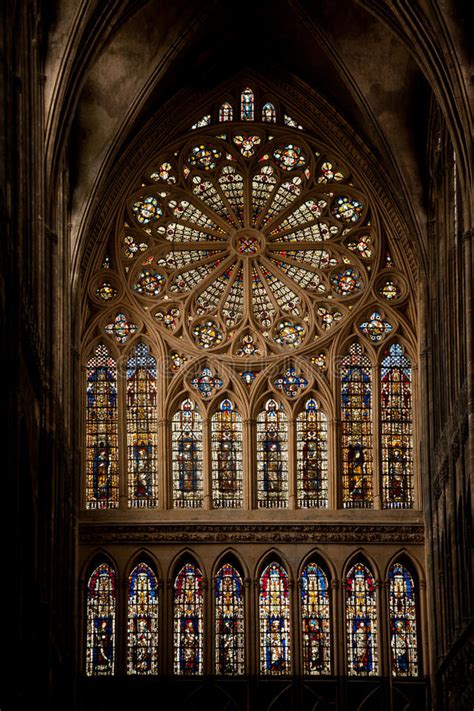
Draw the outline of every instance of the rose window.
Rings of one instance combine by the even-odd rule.
[[[151,166],[141,188],[130,198],[122,243],[122,257],[126,264],[131,291],[163,333],[172,339],[179,338],[195,349],[248,356],[277,354],[283,349],[302,349],[343,325],[354,305],[368,292],[375,247],[367,199],[351,181],[348,171],[295,131],[278,128],[245,130],[237,125],[232,129],[188,137]]]

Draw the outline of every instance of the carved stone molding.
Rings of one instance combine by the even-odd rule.
[[[188,542],[203,543],[207,542],[264,543],[386,543],[424,544],[424,529],[422,525],[300,525],[296,524],[282,525],[249,524],[231,525],[221,524],[217,525],[171,524],[132,525],[107,523],[103,525],[93,524],[82,524],[79,532],[80,544],[93,545],[119,543],[183,543]]]

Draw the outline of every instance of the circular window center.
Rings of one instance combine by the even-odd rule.
[[[254,257],[259,254],[260,254],[264,247],[265,242],[264,238],[258,230],[250,228],[245,228],[236,231],[232,240],[232,246],[236,254],[241,257]]]

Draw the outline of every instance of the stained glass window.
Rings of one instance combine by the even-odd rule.
[[[116,364],[105,345],[100,345],[96,348],[94,356],[87,362],[86,425],[86,506],[90,509],[117,508],[119,499],[118,464],[118,421],[117,398],[117,371]]]
[[[158,674],[158,624],[159,620],[158,613],[158,582],[154,573],[146,563],[139,563],[130,574],[128,582],[128,635],[127,668],[128,674],[145,675]]]
[[[233,110],[232,105],[228,102],[224,102],[219,109],[219,121],[221,122],[232,121],[233,117]]]
[[[128,463],[128,488],[129,506],[136,507],[152,507],[157,505],[157,411],[156,406],[157,388],[156,359],[150,354],[148,346],[142,343],[137,345],[127,363],[127,441]]]
[[[346,635],[348,675],[378,675],[377,635],[377,619],[375,582],[371,573],[365,565],[358,563],[351,568],[346,580]]]
[[[242,506],[243,488],[242,478],[243,466],[242,437],[242,417],[234,408],[233,403],[228,399],[224,399],[221,403],[217,412],[213,415],[211,420],[213,501],[213,505],[218,508],[237,508]]]
[[[384,353],[381,364],[381,442],[382,464],[383,504],[384,508],[411,508],[413,504],[413,424],[412,401],[412,372],[411,363],[400,344],[394,343]]]
[[[372,396],[371,365],[370,360],[363,352],[359,343],[353,343],[349,350],[349,354],[342,359],[341,380],[342,457],[343,503],[344,508],[364,508],[371,507],[373,503],[372,482]]]
[[[328,424],[326,415],[319,409],[317,401],[313,398],[309,398],[305,404],[304,409],[297,417],[296,423],[297,443],[297,453],[298,505],[303,508],[328,506]]]
[[[267,102],[262,108],[262,121],[267,122],[276,123],[276,110],[274,104]]]
[[[237,569],[227,562],[217,571],[215,589],[215,615],[216,673],[224,675],[240,675],[244,673],[244,608],[243,585],[242,579]]]
[[[259,583],[260,663],[260,673],[274,676],[289,674],[291,670],[290,605],[288,575],[284,568],[276,562],[271,562],[262,572]]]
[[[90,576],[87,587],[87,631],[86,654],[86,672],[88,676],[109,676],[113,674],[115,669],[115,628],[116,606],[116,589],[115,570],[104,562],[96,568]]]
[[[182,402],[180,407],[173,417],[172,422],[172,462],[173,484],[173,506],[183,508],[194,508],[202,506],[203,489],[202,466],[202,418],[195,404],[191,399],[187,398]]]
[[[287,418],[283,410],[283,406],[274,399],[269,399],[265,404],[264,409],[257,415],[257,470],[258,506],[266,508],[287,507],[288,503],[288,454],[287,449],[288,431]]]
[[[327,577],[323,570],[316,563],[312,562],[307,564],[303,570],[301,578],[301,599],[303,654],[303,673],[312,675],[331,674],[330,608],[330,594]]]
[[[390,642],[391,650],[391,668],[393,676],[418,676],[417,626],[416,603],[416,594],[414,581],[412,575],[406,567],[397,562],[390,568],[389,577]]]
[[[255,105],[254,94],[251,88],[247,87],[243,91],[241,95],[241,120],[250,121],[254,120],[255,109]]]
[[[174,585],[174,673],[182,675],[194,675],[203,673],[203,577],[199,568],[191,563],[186,563],[176,577]]]

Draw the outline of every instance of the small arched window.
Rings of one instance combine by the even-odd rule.
[[[272,123],[276,123],[276,110],[274,104],[268,102],[263,105],[262,110],[262,121]]]
[[[86,602],[87,614],[86,668],[87,676],[110,676],[114,674],[115,668],[115,649],[116,645],[115,636],[116,614],[116,577],[114,569],[106,563],[102,563],[90,575],[87,586],[87,598]]]
[[[416,593],[414,579],[407,567],[396,561],[390,568],[388,577],[389,583],[390,640],[391,656],[391,672],[393,676],[406,677],[417,676],[419,672],[418,657],[417,626]]]
[[[303,508],[328,507],[328,428],[327,417],[319,408],[317,402],[313,397],[306,401],[304,408],[298,415],[296,421],[297,468],[298,494],[298,505]]]
[[[118,420],[117,397],[117,369],[115,360],[110,356],[109,351],[105,345],[98,345],[94,355],[87,363],[86,445],[86,504],[88,509],[105,509],[118,507],[119,494],[118,459]]]
[[[128,583],[128,633],[127,666],[128,675],[152,675],[158,673],[158,634],[159,612],[158,582],[156,576],[150,567],[145,563],[139,563],[134,567],[129,576]]]
[[[132,354],[127,361],[127,382],[126,386],[127,406],[127,441],[128,463],[128,484],[129,506],[134,507],[153,507],[157,505],[157,396],[156,359],[150,354],[149,347],[142,342],[134,348]]]
[[[224,563],[217,572],[215,584],[215,663],[216,673],[220,675],[241,675],[245,672],[244,604],[243,583],[241,575],[235,567],[229,563]]]
[[[204,625],[203,618],[204,607],[203,586],[203,577],[199,568],[194,563],[186,563],[177,574],[174,584],[174,611],[173,615],[174,633],[174,673],[181,675],[195,675],[202,674],[204,668],[203,649],[203,629]]]
[[[310,562],[304,567],[301,577],[301,599],[303,658],[303,673],[311,675],[331,674],[331,666],[330,595],[327,576],[320,566],[314,562]]]
[[[289,582],[288,575],[283,566],[276,562],[272,562],[266,566],[260,577],[259,586],[259,629],[260,670],[261,674],[278,676],[291,673],[291,639]]]
[[[202,417],[192,399],[186,398],[172,417],[172,462],[173,484],[173,506],[180,508],[194,508],[202,506],[203,492],[202,453]]]
[[[288,427],[287,418],[283,410],[283,406],[274,399],[270,398],[265,404],[263,410],[257,415],[257,470],[258,506],[265,508],[288,507],[288,452],[287,448],[288,436]]]
[[[255,116],[255,100],[253,91],[250,87],[246,87],[241,94],[241,120],[246,121],[253,121]]]
[[[378,674],[377,621],[377,607],[375,581],[371,572],[363,563],[356,563],[347,574],[346,583],[346,631],[347,671],[350,676],[369,676]]]
[[[211,443],[213,494],[213,505],[218,508],[242,508],[243,492],[243,453],[242,430],[242,417],[235,409],[231,400],[225,399],[220,404],[218,411],[211,418]]]
[[[233,121],[233,109],[232,105],[228,102],[224,102],[219,109],[219,121],[222,122]]]

